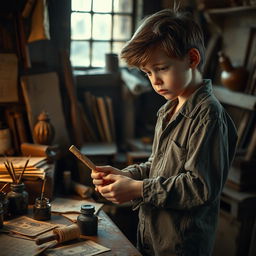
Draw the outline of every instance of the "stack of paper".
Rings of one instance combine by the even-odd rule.
[[[28,163],[24,172],[22,176],[22,179],[28,180],[41,178],[42,179],[43,179],[45,175],[45,171],[50,167],[47,165],[47,158],[45,157],[30,157]],[[28,157],[0,157],[0,182],[12,182],[12,180],[9,173],[8,172],[4,163],[8,161],[10,163],[12,163],[14,171],[16,178],[20,177],[20,173],[21,174],[28,159]]]

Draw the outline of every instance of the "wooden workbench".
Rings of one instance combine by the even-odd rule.
[[[125,256],[142,256],[138,251],[133,245],[124,235],[116,225],[112,221],[102,209],[99,213],[98,236],[82,236],[88,239],[94,241],[99,244],[111,249],[111,251],[105,252],[99,255],[110,256],[116,255]],[[36,252],[38,248],[34,241],[27,240],[13,237],[0,233],[0,256],[2,252],[6,256],[32,256]],[[49,222],[53,223],[64,224],[72,224],[72,222],[60,215],[52,214],[52,218]],[[32,217],[32,211],[33,210],[29,209],[28,217]],[[74,240],[72,243],[78,242]]]

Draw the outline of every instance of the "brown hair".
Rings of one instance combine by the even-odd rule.
[[[127,42],[121,52],[121,58],[123,58],[129,66],[133,66],[138,67],[142,65],[145,65],[150,58],[150,54],[155,47],[159,47],[166,52],[169,57],[183,58],[191,48],[196,48],[200,52],[201,58],[199,69],[203,66],[205,51],[203,34],[198,24],[191,18],[190,14],[171,10],[169,9],[164,9],[146,18],[139,27],[129,42]]]

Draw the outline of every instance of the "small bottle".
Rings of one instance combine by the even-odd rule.
[[[8,201],[6,193],[2,191],[1,193],[0,191],[0,203],[1,203],[3,208],[4,220],[6,220],[8,216],[8,209],[9,201]]]
[[[83,235],[87,235],[92,236],[97,235],[98,225],[98,219],[96,215],[94,214],[95,210],[95,207],[92,205],[82,205],[81,208],[81,213],[77,218],[77,223],[80,229],[81,234]]]
[[[43,197],[42,199],[40,198],[36,198],[35,203],[33,209],[33,218],[36,220],[49,220],[51,217],[51,205],[48,198]]]
[[[4,227],[3,226],[3,222],[4,214],[3,212],[5,212],[3,210],[3,206],[1,202],[0,205],[0,228]]]
[[[18,184],[12,183],[10,186],[12,191],[8,192],[7,197],[9,201],[9,212],[11,216],[21,215],[27,213],[28,207],[28,194],[25,190],[25,186],[24,183],[20,183]]]

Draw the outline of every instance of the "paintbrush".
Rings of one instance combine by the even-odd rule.
[[[4,189],[9,183],[6,183],[0,190],[1,193]]]
[[[23,175],[25,171],[27,166],[30,159],[30,157],[29,157],[26,162],[20,175],[18,180],[18,184],[22,182],[21,181]]]
[[[4,164],[10,176],[13,181],[14,184],[15,182],[15,180],[12,173],[8,164],[8,160],[7,162],[4,162]]]
[[[11,170],[12,171],[15,182],[17,185],[17,180],[14,167],[12,162],[10,162]]]
[[[46,178],[44,178],[41,192],[41,197],[40,199],[42,202],[44,193],[45,188]]]

